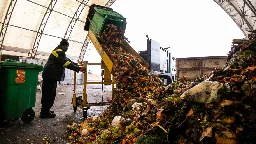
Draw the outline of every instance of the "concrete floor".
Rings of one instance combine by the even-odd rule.
[[[53,119],[40,119],[39,116],[41,104],[40,105],[41,96],[41,92],[37,92],[36,101],[36,106],[33,108],[36,113],[36,117],[31,123],[27,124],[22,123],[21,120],[17,120],[17,121],[6,124],[0,128],[0,144],[37,144],[46,143],[42,140],[45,136],[49,138],[51,143],[62,144],[67,144],[68,142],[63,139],[64,135],[66,131],[67,124],[74,122],[82,122],[82,110],[78,108],[78,110],[75,114],[73,111],[73,108],[71,104],[72,95],[73,91],[73,85],[62,85],[58,87],[57,97],[56,95],[55,103],[52,110],[54,110],[57,116]],[[111,86],[105,86],[104,88],[105,92],[102,92],[101,85],[88,85],[87,91],[89,104],[91,102],[98,102],[102,101],[102,95],[104,101],[107,101],[107,97],[111,99]],[[89,114],[101,113],[104,107],[91,107]],[[77,92],[81,91],[83,90],[83,86],[79,85]]]

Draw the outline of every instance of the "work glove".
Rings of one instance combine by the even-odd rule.
[[[85,73],[86,72],[86,68],[82,67],[81,66],[79,71]]]

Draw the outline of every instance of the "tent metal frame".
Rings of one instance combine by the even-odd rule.
[[[29,52],[28,55],[29,58],[35,58],[40,42],[43,35],[44,30],[47,24],[49,18],[57,2],[57,0],[51,0],[51,2],[49,4],[43,17],[37,32],[37,34],[35,38],[33,46]]]
[[[4,22],[3,20],[2,26],[0,32],[0,56],[2,53],[3,45],[6,33],[11,19],[11,17],[17,2],[17,0],[11,0],[8,7],[7,11],[5,15]]]
[[[29,49],[28,56],[34,59],[37,52],[42,35],[46,35],[59,38],[61,38],[57,36],[51,35],[44,33],[44,29],[52,12],[54,12],[70,18],[72,19],[68,26],[65,33],[64,38],[68,38],[70,42],[71,41],[83,44],[82,45],[78,60],[82,61],[86,52],[86,50],[90,42],[88,35],[82,43],[78,41],[69,39],[76,23],[79,22],[85,23],[85,21],[79,19],[82,12],[87,5],[89,0],[73,0],[81,3],[73,16],[70,16],[53,9],[56,4],[57,0],[52,0],[48,6],[48,7],[40,4],[32,0],[27,0],[27,1],[35,4],[42,7],[46,8],[46,11],[39,27],[37,31],[26,28],[20,26],[12,25],[10,23],[11,17],[17,2],[17,0],[10,0],[3,22],[0,22],[1,26],[0,33],[0,53],[4,47],[3,45],[6,33],[9,26],[11,26],[35,32],[37,33],[34,43],[33,48]],[[251,31],[255,30],[256,24],[256,8],[254,5],[253,0],[212,0],[215,2],[229,15],[241,30],[246,37]],[[109,7],[117,0],[109,0],[105,6]]]
[[[89,6],[87,5],[89,1],[90,0],[83,0],[78,7],[69,24],[64,36],[65,39],[69,39],[74,27],[79,19],[80,16],[86,6]]]
[[[246,37],[248,37],[248,34],[251,32],[249,31],[253,31],[256,24],[256,9],[251,2],[252,0],[214,0],[233,20],[241,30],[245,36]],[[250,12],[254,15],[248,15],[248,12]],[[251,20],[254,22],[252,23],[251,23],[247,20]],[[242,4],[239,4],[240,3]]]

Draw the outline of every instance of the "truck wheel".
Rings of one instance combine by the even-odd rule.
[[[35,113],[33,109],[31,108],[29,108],[25,110],[22,115],[21,119],[25,124],[30,123],[33,119],[34,121],[35,115]]]

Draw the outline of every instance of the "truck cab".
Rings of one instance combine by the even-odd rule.
[[[148,69],[154,74],[157,75],[162,79],[163,83],[164,86],[168,85],[173,82],[174,82],[174,77],[172,73],[172,63],[171,54],[168,49],[169,48],[164,48],[160,47],[160,43],[159,43],[156,41],[148,38],[150,37],[146,36],[147,38],[147,50],[143,51],[139,51],[140,56],[146,61],[149,65]]]

